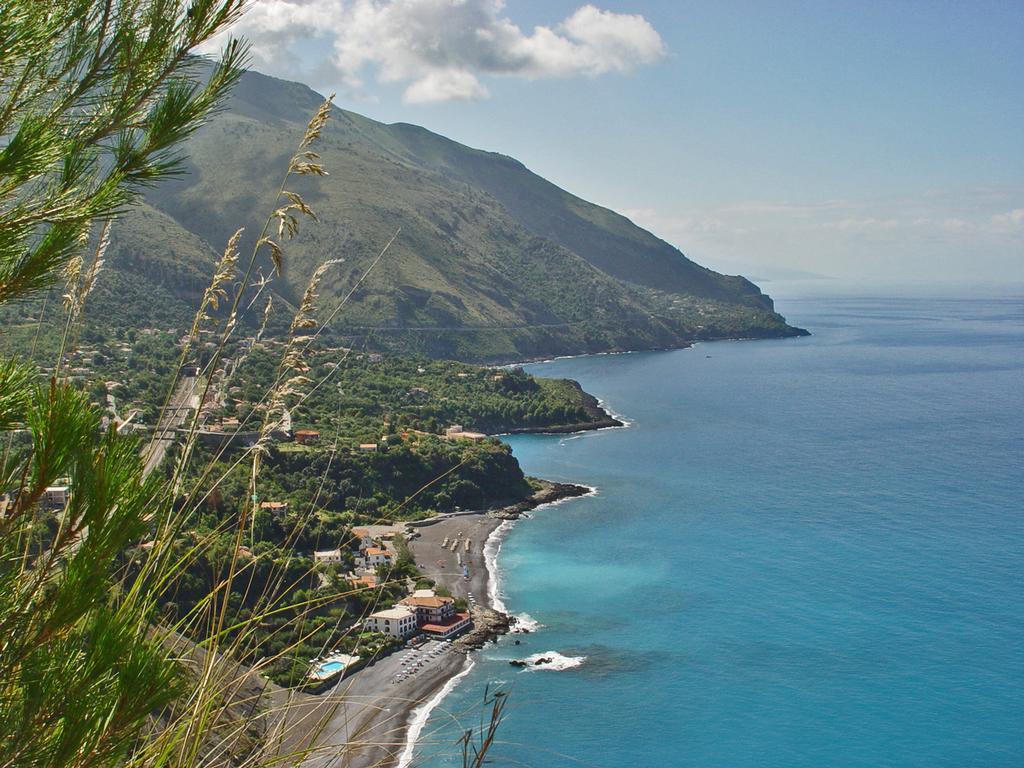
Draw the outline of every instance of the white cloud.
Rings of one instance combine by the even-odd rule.
[[[1013,280],[1024,280],[1024,208],[1019,207],[1024,188],[976,188],[924,193],[910,197],[799,202],[755,201],[669,212],[650,209],[623,210],[626,216],[681,248],[689,257],[709,266],[763,275],[782,270],[798,270],[844,277],[891,277],[906,278],[957,277],[967,279],[996,276]]]
[[[233,32],[251,40],[256,68],[293,77],[301,76],[300,65],[320,69],[322,63],[310,61],[311,53],[295,50],[313,39],[326,43],[330,67],[345,85],[358,90],[369,73],[383,82],[406,84],[404,99],[413,103],[482,99],[489,94],[480,77],[511,76],[533,79],[590,76],[629,71],[665,56],[666,48],[658,32],[640,15],[615,13],[585,4],[559,23],[525,32],[505,15],[504,0],[257,0]]]
[[[1024,208],[1018,208],[1004,213],[995,214],[991,217],[990,222],[999,232],[1013,232],[1024,228]]]

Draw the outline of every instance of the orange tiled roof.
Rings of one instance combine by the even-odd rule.
[[[424,597],[410,596],[400,601],[403,604],[417,607],[430,608],[439,608],[443,606],[454,602],[453,598],[440,596]]]

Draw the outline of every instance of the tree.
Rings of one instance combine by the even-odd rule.
[[[110,766],[145,760],[153,766],[182,760],[182,750],[140,756],[147,744],[140,738],[145,722],[168,705],[182,685],[167,648],[153,637],[154,595],[141,581],[126,587],[117,577],[126,549],[165,507],[156,477],[145,478],[136,441],[100,428],[100,416],[85,396],[57,373],[41,383],[39,370],[16,360],[0,360],[0,495],[0,696],[0,766]],[[201,124],[239,77],[245,48],[232,40],[207,74],[193,52],[223,30],[240,14],[243,0],[0,0],[0,304],[24,299],[66,277],[67,329],[72,329],[99,270],[110,221],[148,186],[181,170],[181,142]],[[71,488],[66,504],[49,518],[57,521],[40,554],[25,546],[39,529],[46,488],[61,485]],[[28,434],[31,443],[22,448],[14,433]]]
[[[196,50],[239,16],[243,0],[135,0],[131,2],[76,0],[2,0],[0,18],[0,176],[0,301],[11,301],[52,285],[59,272],[81,258],[82,244],[97,221],[107,220],[135,199],[144,188],[181,170],[181,142],[197,129],[238,78],[245,51],[237,41],[229,42],[205,84],[200,84]]]

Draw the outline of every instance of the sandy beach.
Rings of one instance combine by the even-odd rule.
[[[447,644],[433,643],[426,649],[416,653],[402,651],[389,656],[341,681],[327,694],[307,703],[298,719],[289,718],[291,727],[317,731],[316,747],[304,764],[310,768],[364,768],[395,765],[405,746],[410,717],[414,709],[428,700],[452,677],[460,672],[468,662],[465,653]],[[398,683],[392,681],[414,659],[425,659],[421,670]],[[435,657],[429,657],[429,651],[440,647]]]
[[[472,632],[452,643],[430,643],[445,650],[427,658],[418,672],[397,683],[393,680],[413,658],[423,659],[423,651],[413,656],[407,649],[380,660],[340,681],[326,694],[305,697],[289,707],[286,730],[292,740],[300,733],[315,744],[304,765],[310,768],[363,768],[396,766],[406,748],[410,723],[416,710],[428,702],[454,677],[467,667],[472,649],[509,628],[503,614],[494,612],[489,595],[490,579],[484,552],[489,538],[502,524],[539,505],[585,494],[592,489],[564,484],[548,484],[530,500],[494,513],[479,512],[450,515],[410,525],[415,534],[408,543],[422,574],[450,590],[453,596],[470,601],[475,626]],[[468,579],[459,563],[459,555],[468,570]]]
[[[424,575],[450,590],[454,597],[468,599],[472,596],[475,602],[487,605],[489,578],[484,556],[484,547],[488,538],[504,520],[480,514],[453,516],[414,527],[415,536],[409,543],[419,569]],[[464,578],[462,568],[459,564],[459,556],[468,570],[469,578]],[[448,548],[441,546],[446,539],[449,543]],[[468,550],[463,542],[469,540]],[[452,542],[457,542],[453,552]]]
[[[427,648],[444,648],[431,658],[424,650],[414,655],[404,650],[382,659],[342,680],[327,693],[319,696],[307,696],[290,708],[287,730],[292,733],[316,733],[314,750],[303,764],[309,768],[365,768],[397,765],[406,744],[410,721],[415,710],[431,700],[442,687],[469,664],[466,648],[452,643],[430,643]],[[455,596],[466,598],[472,593],[476,601],[486,604],[488,579],[483,556],[483,547],[488,536],[502,521],[481,513],[444,519],[418,529],[410,546],[424,574],[450,589]],[[464,579],[455,554],[440,547],[445,538],[455,538],[460,530],[471,541],[469,553],[460,545],[464,561],[469,564],[470,580]],[[392,681],[404,668],[402,663],[427,656],[420,671],[397,683]]]

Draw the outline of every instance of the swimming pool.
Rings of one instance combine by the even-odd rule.
[[[332,673],[344,669],[345,665],[343,662],[337,661],[331,661],[320,665],[319,670],[322,673]]]

